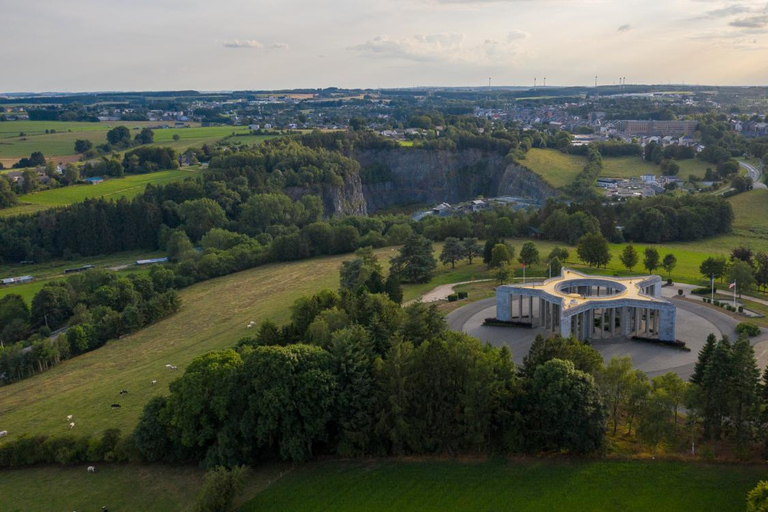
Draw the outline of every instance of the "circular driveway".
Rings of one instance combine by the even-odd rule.
[[[651,377],[673,371],[686,379],[690,377],[700,350],[709,334],[713,333],[719,337],[726,335],[733,340],[737,337],[735,330],[738,321],[727,315],[711,308],[693,302],[672,299],[677,308],[676,339],[685,342],[691,352],[633,340],[627,338],[597,339],[591,341],[592,346],[599,350],[606,362],[614,357],[629,356],[634,367],[643,370]],[[549,334],[542,328],[500,327],[483,326],[483,320],[496,317],[494,297],[469,304],[450,313],[446,319],[451,330],[463,332],[495,346],[509,346],[516,364],[521,364],[537,334]],[[674,288],[665,288],[663,295],[672,296],[677,293]],[[752,340],[755,345],[765,339],[766,335],[764,330],[762,335]]]

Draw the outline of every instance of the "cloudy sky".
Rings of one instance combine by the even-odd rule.
[[[589,85],[597,74],[601,83],[612,83],[622,76],[630,83],[768,84],[768,0],[334,0],[0,0],[0,91],[195,90],[273,89],[307,87],[397,87],[419,85],[484,85],[491,76],[493,85],[528,85],[547,76],[547,85]]]

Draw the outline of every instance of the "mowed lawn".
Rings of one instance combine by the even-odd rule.
[[[195,357],[208,351],[232,347],[237,340],[255,332],[246,328],[248,322],[270,318],[281,324],[290,318],[289,306],[298,298],[326,288],[337,289],[339,285],[338,270],[342,261],[351,255],[342,255],[283,264],[272,264],[194,285],[181,291],[182,309],[175,315],[125,338],[108,342],[105,346],[67,361],[46,372],[25,380],[0,388],[0,416],[3,430],[9,430],[9,439],[24,433],[61,435],[69,432],[65,419],[68,414],[74,415],[75,434],[93,434],[115,426],[127,433],[134,427],[146,402],[153,396],[167,393],[169,382],[182,374],[184,368]],[[165,364],[178,365],[179,371],[166,370]],[[121,403],[122,408],[113,410],[110,404]],[[120,389],[128,389],[128,394],[119,396]],[[151,387],[151,381],[156,379],[159,385]]]
[[[647,162],[638,156],[626,156],[622,157],[603,157],[603,170],[600,176],[619,178],[638,178],[644,174],[654,174],[658,176],[662,174],[661,167],[653,163]],[[690,175],[694,175],[699,179],[703,179],[707,168],[713,165],[696,159],[677,160],[680,169],[677,176],[686,181]]]
[[[302,465],[270,486],[241,508],[241,512],[336,511],[470,512],[507,510],[516,512],[589,511],[682,511],[740,512],[745,509],[746,493],[768,473],[766,466],[714,465],[675,462],[597,461],[498,460],[474,463],[421,461],[417,462],[347,461],[330,461]]]
[[[10,208],[0,209],[0,216],[11,216],[31,213],[58,206],[65,206],[91,198],[117,199],[121,197],[132,198],[143,193],[148,184],[160,185],[174,181],[182,180],[188,177],[193,177],[201,171],[198,167],[188,167],[182,169],[162,171],[151,173],[125,176],[120,178],[108,179],[101,183],[90,185],[77,185],[46,190],[30,194],[19,196],[19,204]]]
[[[196,500],[204,479],[204,469],[194,466],[177,466],[129,464],[103,464],[96,464],[96,473],[87,473],[87,465],[69,466],[41,466],[10,470],[0,470],[0,510],[7,512],[24,512],[97,511],[106,505],[109,511],[128,511],[157,512],[190,511]],[[250,499],[287,469],[281,465],[272,465],[251,471],[247,482],[236,503],[240,504]]]
[[[583,169],[586,162],[586,158],[576,155],[572,155],[566,154],[554,149],[531,148],[525,155],[525,159],[518,162],[522,165],[530,169],[543,178],[551,185],[558,188],[566,186],[572,183],[575,178]]]

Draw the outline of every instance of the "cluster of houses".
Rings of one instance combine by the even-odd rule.
[[[444,202],[437,205],[430,209],[417,212],[412,215],[412,220],[419,221],[428,216],[447,217],[477,212],[485,210],[491,210],[494,204],[502,204],[512,208],[513,210],[526,209],[530,207],[541,208],[541,203],[531,199],[508,196],[502,196],[485,199],[480,198],[454,205]]]

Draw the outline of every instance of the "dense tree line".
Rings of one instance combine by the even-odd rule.
[[[561,360],[554,349],[527,365],[527,375],[516,370],[508,350],[485,346],[465,335],[449,332],[434,306],[416,304],[403,309],[383,295],[345,289],[339,294],[327,291],[299,300],[292,309],[292,321],[281,328],[266,320],[254,337],[241,340],[236,349],[211,353],[197,358],[171,387],[171,396],[150,401],[133,435],[138,449],[148,461],[199,460],[208,466],[250,464],[271,459],[303,460],[325,453],[353,456],[373,454],[411,454],[510,451],[566,450],[577,453],[591,453],[603,445],[605,413],[594,377],[571,361]]]
[[[108,271],[94,269],[71,276],[64,280],[46,284],[34,297],[30,308],[21,296],[10,294],[0,299],[0,382],[9,383],[43,371],[63,360],[100,347],[109,340],[131,333],[177,311],[181,303],[174,289],[178,283],[172,270],[154,266],[148,275],[133,274],[123,277]],[[48,338],[52,332],[66,327],[62,334]]]

